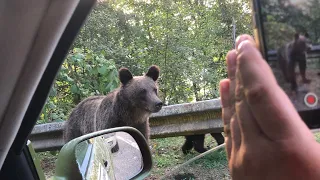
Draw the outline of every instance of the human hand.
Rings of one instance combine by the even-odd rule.
[[[224,124],[226,136],[225,141],[227,154],[231,175],[234,180],[269,179],[273,180],[276,179],[320,179],[320,157],[319,144],[316,142],[312,133],[301,119],[291,102],[283,90],[279,87],[270,67],[262,57],[256,46],[251,36],[243,35],[238,38],[236,44],[236,49],[229,52],[227,56],[228,78],[220,82],[220,90]]]

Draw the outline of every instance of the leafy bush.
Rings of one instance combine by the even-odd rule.
[[[49,95],[47,102],[39,119],[38,123],[56,122],[66,120],[72,108],[85,98],[94,95],[104,95],[115,89],[119,84],[117,69],[113,59],[106,59],[103,50],[99,53],[95,53],[87,49],[74,48],[69,54],[67,58],[63,64]]]

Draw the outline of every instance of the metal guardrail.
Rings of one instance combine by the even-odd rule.
[[[177,104],[176,105],[164,106],[160,112],[152,114],[150,118],[150,132],[151,138],[158,138],[179,136],[195,134],[200,134],[214,132],[223,132],[223,124],[221,118],[221,108],[220,99],[214,99],[212,100],[201,101],[193,103]],[[34,147],[37,152],[53,150],[59,150],[65,143],[63,140],[63,130],[64,122],[57,123],[50,123],[46,124],[36,125],[31,134],[30,139]]]
[[[316,45],[312,46],[312,47],[310,51],[307,55],[307,56],[311,58],[315,57],[319,57],[320,47],[320,45]],[[269,51],[268,52],[268,60],[275,61],[277,60],[277,51],[275,50],[271,50]]]

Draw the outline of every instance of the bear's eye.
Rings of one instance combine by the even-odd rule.
[[[156,88],[155,87],[154,91],[157,96],[157,92],[158,93]]]
[[[147,95],[146,96],[147,90],[146,89],[142,89],[139,93],[138,96],[139,99],[143,101],[146,101]]]

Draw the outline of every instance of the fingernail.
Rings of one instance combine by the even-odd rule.
[[[231,70],[236,67],[236,51],[234,50],[230,52],[227,54],[227,65],[229,70]]]
[[[254,48],[254,44],[249,40],[243,40],[238,46],[237,53],[241,52],[241,50],[242,52],[244,48],[252,47],[253,46]]]
[[[229,80],[228,79],[224,79],[220,81],[220,84],[221,92],[228,92],[229,90]]]
[[[246,40],[249,40],[250,36],[246,35],[240,35],[242,36],[238,36],[236,40],[236,50],[238,50],[239,46],[241,43],[242,42]]]
[[[220,84],[220,98],[221,96],[220,100],[222,107],[225,107],[226,101],[225,103],[226,99],[227,97],[228,99],[229,88],[230,80],[228,79],[223,79],[222,81],[221,79],[219,86]]]

